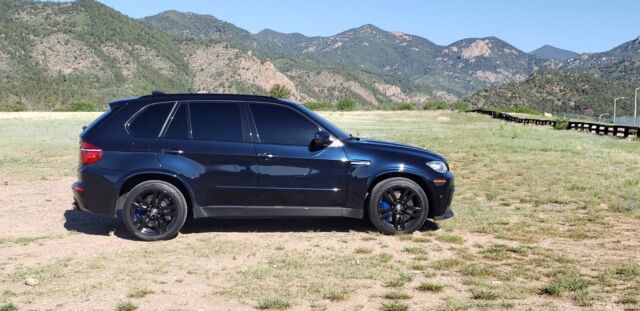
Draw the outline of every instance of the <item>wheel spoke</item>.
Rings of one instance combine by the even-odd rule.
[[[408,188],[403,188],[401,191],[401,193],[399,199],[400,202],[405,202],[405,200],[410,191]]]
[[[407,204],[412,201],[415,196],[415,194],[412,190],[408,195],[406,195],[402,201],[402,204]]]
[[[387,203],[393,204],[396,200],[395,193],[393,193],[393,195],[391,190],[387,190],[384,194],[385,199],[389,202]]]

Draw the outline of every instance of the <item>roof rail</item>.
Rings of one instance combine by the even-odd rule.
[[[167,94],[161,91],[155,90],[153,90],[151,94],[152,96],[156,96],[165,95]]]

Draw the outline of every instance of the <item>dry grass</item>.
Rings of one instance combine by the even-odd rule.
[[[198,310],[214,304],[223,309],[297,309],[326,310],[343,309],[390,310],[421,309],[456,310],[479,309],[640,309],[640,253],[640,143],[548,128],[504,123],[481,115],[447,112],[392,112],[331,112],[323,114],[335,123],[357,135],[425,146],[447,156],[456,175],[457,192],[453,204],[456,217],[439,223],[436,232],[425,227],[422,233],[392,237],[368,231],[373,229],[356,221],[217,221],[201,223],[172,241],[154,243],[130,241],[116,222],[95,217],[78,220],[86,226],[68,231],[64,226],[74,221],[63,217],[70,201],[68,186],[75,173],[79,129],[97,115],[80,113],[0,113],[0,222],[13,225],[0,228],[0,306],[5,309],[169,309]],[[37,278],[41,284],[31,287],[24,285],[25,278]],[[88,229],[103,228],[106,233],[97,234]]]

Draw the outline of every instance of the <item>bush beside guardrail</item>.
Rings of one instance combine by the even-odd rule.
[[[468,111],[492,116],[494,118],[524,124],[546,125],[562,129],[588,131],[600,135],[604,135],[622,138],[627,138],[635,135],[640,140],[640,127],[595,123],[579,121],[564,121],[563,119],[561,124],[557,120],[549,120],[530,118],[523,118],[514,116],[507,113],[481,109],[468,110]],[[562,124],[566,122],[566,126]]]

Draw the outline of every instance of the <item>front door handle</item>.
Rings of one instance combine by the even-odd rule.
[[[162,152],[166,154],[180,155],[184,153],[184,151],[179,149],[163,149]]]
[[[277,158],[277,155],[276,155],[272,153],[262,153],[258,155],[260,158],[269,159],[273,159]]]

